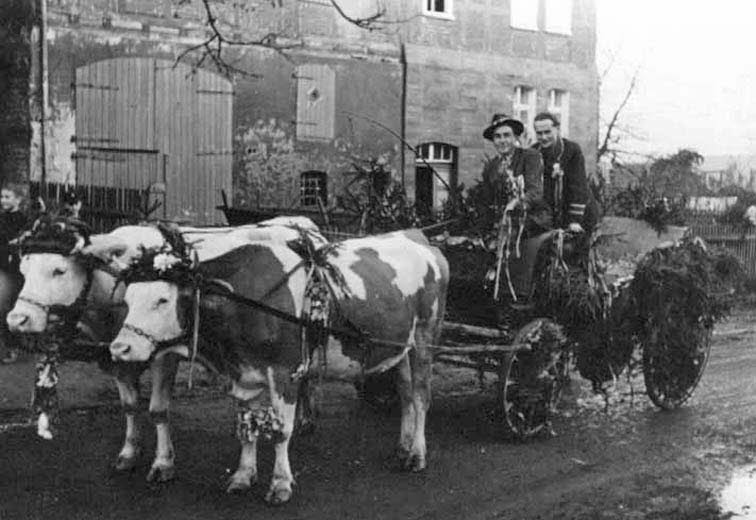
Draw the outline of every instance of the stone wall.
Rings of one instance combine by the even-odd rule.
[[[405,44],[407,61],[406,137],[410,144],[438,141],[458,146],[459,179],[469,186],[479,174],[483,156],[493,151],[480,135],[494,111],[511,112],[515,85],[527,85],[537,89],[537,110],[546,109],[548,90],[556,88],[570,91],[570,136],[582,145],[589,169],[594,170],[598,128],[598,89],[595,62],[595,0],[574,0],[572,31],[570,36],[511,28],[509,22],[509,2],[502,0],[454,0],[454,19],[442,19],[421,15],[422,0],[381,1],[375,0],[352,0],[340,2],[350,17],[366,16],[387,5],[385,19],[394,22],[374,31],[362,30],[338,16],[328,0],[252,0],[245,2],[210,2],[225,34],[236,40],[256,40],[271,32],[278,34],[278,43],[292,46],[287,56],[254,47],[238,47],[227,56],[236,66],[260,76],[234,75],[234,203],[244,205],[296,205],[299,173],[304,170],[325,170],[329,175],[329,194],[334,195],[350,178],[354,158],[382,157],[398,172],[401,168],[401,144],[393,134],[400,134],[402,74],[400,47]],[[50,122],[48,136],[48,179],[68,180],[72,179],[76,106],[72,86],[75,68],[107,57],[136,56],[175,60],[186,49],[209,36],[200,0],[180,5],[174,0],[49,0]],[[335,138],[317,143],[296,140],[297,91],[296,66],[307,63],[326,64],[336,73]],[[404,165],[409,195],[414,195],[414,154],[406,152]],[[201,67],[213,69],[208,60]]]
[[[7,181],[18,182],[28,179],[31,132],[31,118],[30,101],[32,94],[30,81],[32,57],[32,47],[30,42],[35,15],[32,3],[24,0],[7,0],[0,4],[0,184]]]

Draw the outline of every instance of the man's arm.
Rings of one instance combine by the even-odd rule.
[[[573,152],[568,159],[567,164],[563,165],[565,175],[564,180],[564,194],[567,212],[567,219],[570,224],[575,223],[582,224],[586,209],[589,197],[589,189],[585,167],[584,157],[578,144],[573,143]]]
[[[524,149],[523,153],[524,169],[523,174],[524,182],[525,200],[529,206],[532,206],[543,198],[543,162],[540,152],[529,149]]]

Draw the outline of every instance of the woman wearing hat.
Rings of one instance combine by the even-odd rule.
[[[483,182],[491,195],[498,215],[505,207],[512,209],[519,204],[524,204],[528,214],[527,231],[531,236],[549,228],[550,212],[543,200],[543,164],[541,156],[536,150],[519,147],[519,139],[525,128],[520,121],[505,114],[494,114],[491,123],[483,132],[483,137],[492,142],[497,152],[496,156],[487,161],[482,172]],[[524,195],[518,200],[512,180],[524,188]]]

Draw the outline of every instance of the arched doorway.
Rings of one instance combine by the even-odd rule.
[[[431,142],[422,144],[417,147],[418,153],[416,159],[415,182],[415,200],[418,210],[423,214],[430,214],[442,209],[445,202],[449,196],[449,187],[457,185],[457,147],[446,143]]]

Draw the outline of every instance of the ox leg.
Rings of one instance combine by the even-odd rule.
[[[236,435],[241,445],[241,453],[238,468],[230,478],[227,487],[227,493],[236,493],[248,490],[257,480],[257,441],[259,434],[259,429],[253,413],[255,403],[259,401],[263,389],[246,389],[234,382],[232,386],[231,394],[237,401]]]
[[[236,493],[248,490],[253,484],[257,482],[257,436],[255,435],[244,439],[240,439],[241,445],[241,453],[238,467],[234,474],[230,477],[227,489],[227,493]]]
[[[276,505],[287,502],[291,497],[294,480],[291,470],[288,451],[289,444],[294,426],[296,410],[296,403],[287,403],[282,396],[272,396],[273,411],[283,424],[280,441],[275,443],[275,460],[270,488],[266,496],[266,502]]]
[[[410,353],[412,378],[412,406],[414,410],[414,432],[408,458],[405,464],[405,468],[412,471],[423,471],[426,467],[426,441],[425,434],[426,418],[431,402],[431,373],[432,359],[430,354],[426,349],[416,348]]]
[[[147,477],[147,481],[166,482],[175,477],[174,450],[170,434],[169,415],[169,408],[172,391],[180,359],[178,355],[170,353],[155,359],[150,368],[152,388],[149,410],[151,420],[155,426],[157,439],[155,458]]]
[[[398,372],[397,385],[401,407],[401,419],[400,434],[397,454],[401,464],[405,468],[410,458],[410,455],[413,443],[415,426],[415,410],[413,404],[413,386],[411,368],[409,358],[404,358],[397,367]]]
[[[135,465],[140,451],[140,430],[137,422],[139,394],[139,385],[138,381],[141,370],[138,370],[134,367],[122,365],[116,368],[116,383],[126,422],[125,440],[114,465],[115,471],[123,471],[132,469]]]
[[[305,376],[300,380],[297,399],[296,412],[295,429],[299,435],[308,435],[314,433],[316,426],[314,416],[312,390],[312,386],[309,377]]]

